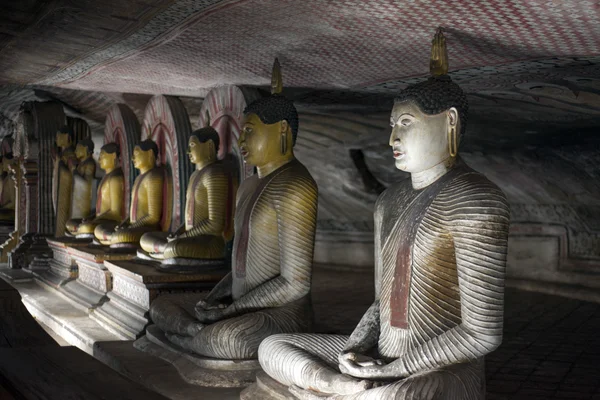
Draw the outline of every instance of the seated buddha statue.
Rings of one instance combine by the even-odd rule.
[[[57,153],[54,157],[53,181],[53,204],[56,217],[55,236],[60,237],[65,235],[66,227],[67,222],[70,218],[72,207],[73,171],[78,164],[78,160],[75,154],[73,144],[74,138],[74,134],[71,128],[67,126],[63,126],[56,134]]]
[[[208,126],[193,132],[189,139],[188,152],[189,159],[196,167],[190,178],[186,194],[185,223],[183,229],[175,233],[153,232],[144,234],[140,241],[140,247],[151,257],[164,260],[159,269],[166,271],[181,272],[193,270],[199,266],[217,262],[221,265],[225,254],[225,243],[233,238],[232,220],[233,198],[235,190],[232,186],[232,175],[222,162],[216,160],[220,142],[218,134],[212,127]],[[204,261],[193,264],[193,260]],[[181,260],[189,261],[180,265]]]
[[[101,230],[107,231],[112,230],[117,226],[122,219],[124,184],[124,178],[122,170],[118,165],[119,151],[118,145],[114,143],[107,143],[101,149],[98,161],[101,169],[106,172],[100,183],[97,190],[96,215],[84,218],[80,222],[68,227],[70,233],[79,237],[88,237],[93,238],[94,231],[97,226],[101,226]]]
[[[15,184],[9,170],[9,166],[13,158],[12,153],[8,153],[1,157],[0,156],[1,161],[2,173],[0,179],[0,221],[13,222],[14,224],[15,210]]]
[[[92,211],[92,194],[96,170],[96,161],[93,159],[94,143],[90,138],[79,141],[75,149],[75,154],[78,160],[78,164],[73,171],[73,180],[72,197],[71,218],[66,224],[67,231],[71,234],[76,231],[78,226],[84,218],[90,218]]]
[[[468,104],[466,94],[447,75],[447,59],[443,34],[439,29],[434,39],[431,68],[434,76],[425,81],[410,86],[399,93],[391,113],[392,132],[389,140],[396,168],[410,173],[410,178],[393,185],[380,195],[375,206],[375,300],[350,336],[320,334],[274,335],[263,341],[259,349],[259,360],[264,372],[287,387],[299,399],[457,399],[468,400],[483,399],[485,395],[484,356],[498,347],[502,340],[503,320],[503,295],[509,221],[509,208],[503,192],[485,177],[468,167],[458,156],[457,151],[465,131]]]
[[[247,105],[239,140],[239,147],[245,162],[256,167],[257,173],[243,181],[238,191],[234,225],[235,233],[232,258],[232,271],[222,279],[206,297],[198,302],[185,295],[164,295],[157,298],[150,306],[150,318],[165,334],[169,341],[196,355],[230,360],[256,359],[259,343],[268,336],[277,333],[305,332],[309,330],[312,322],[310,296],[313,252],[317,211],[317,186],[309,172],[294,156],[293,150],[298,128],[298,115],[293,103],[281,95],[280,76],[276,67],[273,94]]]
[[[109,244],[115,248],[136,248],[139,244],[140,239],[144,233],[159,230],[163,211],[163,186],[165,177],[163,168],[156,166],[156,158],[158,154],[158,147],[152,140],[148,139],[135,146],[132,157],[134,167],[140,171],[140,175],[135,180],[132,188],[129,218],[122,222],[113,229],[106,225],[98,225],[93,233],[101,244]]]

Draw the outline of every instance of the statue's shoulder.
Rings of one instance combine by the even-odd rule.
[[[204,176],[226,175],[229,173],[230,166],[225,163],[222,161],[216,161],[209,165],[205,168]]]
[[[162,166],[157,167],[153,168],[149,171],[148,171],[146,175],[145,174],[146,181],[155,180],[159,179],[160,180],[164,179],[167,175],[168,172],[166,168]]]
[[[316,183],[309,171],[302,163],[297,160],[293,160],[282,168],[273,179],[271,183],[272,185],[276,185],[288,193],[293,192],[310,191],[310,192],[318,190]]]
[[[503,191],[494,183],[484,175],[468,167],[464,167],[459,175],[446,185],[440,194],[442,198],[453,198],[452,202],[453,208],[462,209],[466,206],[476,208],[489,206],[508,210],[509,206],[508,201]]]
[[[472,190],[476,192],[484,191],[492,193],[497,193],[505,197],[504,194],[500,188],[483,174],[474,170],[469,167],[464,167],[460,173],[443,189],[447,191],[466,190]]]
[[[111,171],[112,172],[108,175],[112,178],[121,178],[121,180],[124,176],[123,171],[121,167],[118,167]]]
[[[380,194],[377,199],[375,205],[375,212],[381,211],[382,208],[392,200],[400,197],[407,191],[412,189],[410,177],[399,182],[395,183],[391,185]]]

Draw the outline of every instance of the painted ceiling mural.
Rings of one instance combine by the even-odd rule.
[[[111,0],[104,2],[69,0],[38,1],[30,0],[0,6],[3,12],[0,21],[6,28],[0,36],[0,111],[10,120],[22,100],[55,98],[69,106],[68,113],[81,112],[91,124],[101,126],[106,109],[116,102],[127,102],[139,115],[148,96],[158,93],[200,98],[212,87],[223,84],[268,86],[272,59],[278,55],[283,66],[285,85],[301,107],[371,107],[384,110],[398,90],[427,74],[430,39],[436,26],[444,27],[448,39],[451,75],[469,94],[473,111],[482,118],[501,119],[508,115],[529,122],[568,123],[575,121],[592,126],[600,117],[600,2],[583,0],[468,0],[457,2],[437,0],[307,0],[303,1],[285,0],[152,0],[141,2]]]

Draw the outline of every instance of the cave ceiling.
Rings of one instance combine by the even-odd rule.
[[[105,0],[3,1],[0,6],[0,126],[4,135],[12,130],[20,102],[28,100],[60,100],[70,115],[85,117],[95,129],[101,129],[107,109],[114,103],[127,103],[141,119],[146,101],[153,94],[181,95],[194,123],[202,100],[211,87],[226,84],[268,87],[272,62],[277,55],[282,65],[286,92],[302,109],[341,112],[388,110],[396,91],[427,76],[431,38],[437,26],[444,27],[449,49],[450,75],[469,95],[472,117],[481,121],[507,121],[521,124],[524,130],[539,132],[552,127],[595,127],[600,119],[600,2],[581,0],[463,0],[459,1],[425,0],[170,0]]]

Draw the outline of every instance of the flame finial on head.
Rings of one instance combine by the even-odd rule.
[[[430,63],[430,72],[432,76],[436,76],[447,75],[449,66],[448,61],[448,56],[446,44],[446,39],[443,33],[442,27],[438,27],[434,36],[432,43]]]
[[[277,95],[282,93],[283,87],[281,68],[280,64],[277,58],[275,58],[272,71],[271,90],[271,95]]]

